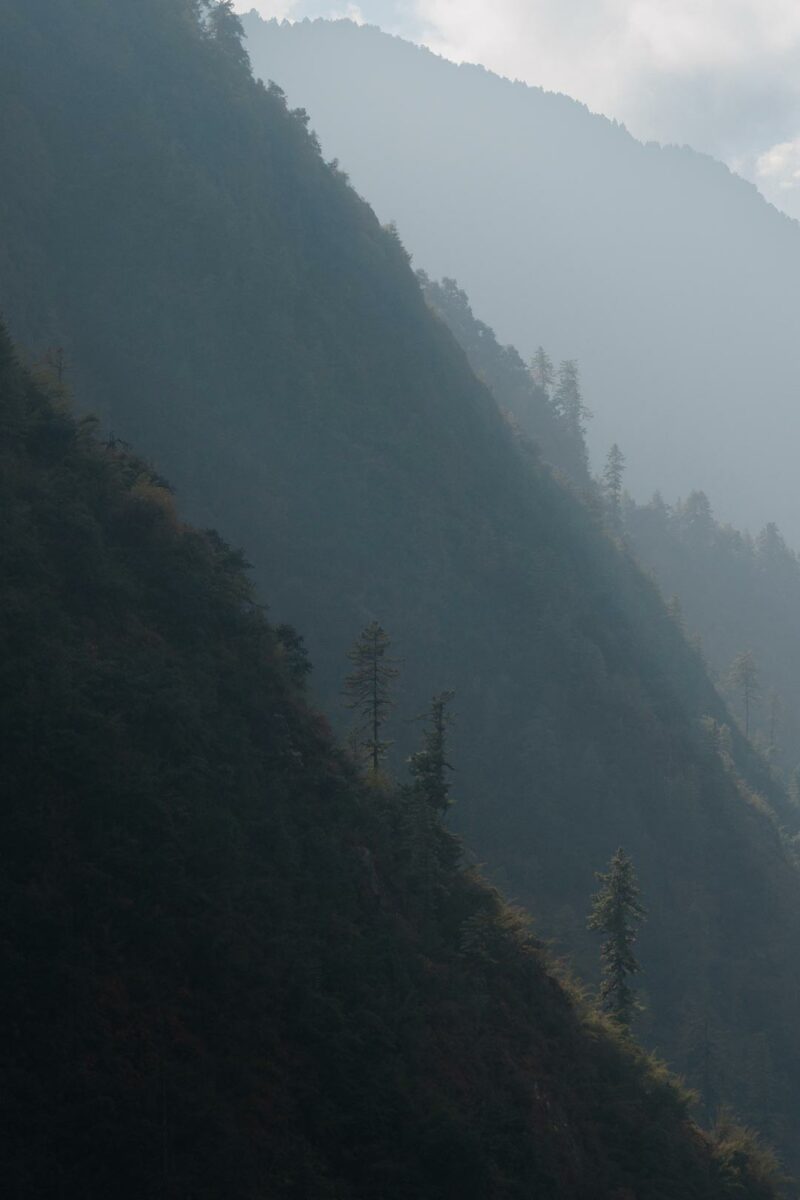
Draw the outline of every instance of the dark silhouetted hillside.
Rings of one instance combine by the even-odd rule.
[[[21,371],[0,328],[0,572],[2,804],[0,808],[0,1008],[6,1039],[1,1070],[3,1190],[8,1197],[340,1197],[581,1197],[690,1195],[702,1200],[774,1197],[769,1159],[742,1133],[725,1128],[710,1140],[687,1120],[686,1099],[664,1073],[597,1019],[583,1014],[548,971],[541,949],[499,897],[457,866],[458,848],[440,826],[415,819],[408,794],[366,788],[302,697],[295,638],[267,625],[237,555],[216,536],[182,525],[164,481],[128,452],[94,439],[90,422],[74,422],[58,397]],[[419,885],[414,865],[423,846],[432,864],[429,891]]]

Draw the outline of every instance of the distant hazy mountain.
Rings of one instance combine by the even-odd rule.
[[[800,541],[800,484],[797,477],[797,444],[800,439],[800,226],[769,206],[752,187],[715,161],[685,148],[642,145],[619,126],[567,98],[499,78],[479,67],[454,65],[404,41],[348,22],[265,23],[252,14],[245,21],[255,72],[280,83],[291,103],[306,106],[326,156],[336,156],[383,220],[395,220],[418,265],[436,276],[455,276],[497,335],[530,355],[540,341],[555,358],[577,357],[594,387],[587,398],[596,415],[588,436],[596,460],[614,440],[624,443],[629,461],[628,484],[645,499],[656,486],[675,496],[701,486],[714,496],[721,516],[749,527],[775,519],[792,542]]]
[[[585,468],[586,453],[580,430],[565,428],[555,389],[537,383],[537,364],[527,370],[514,346],[499,346],[492,329],[474,315],[464,292],[451,280],[436,282],[419,272],[428,302],[456,336],[477,375],[486,383],[513,425],[534,442],[541,457],[605,514],[606,527],[620,536],[670,600],[671,614],[693,639],[697,636],[717,685],[750,737],[790,785],[794,800],[800,799],[800,556],[787,545],[774,524],[767,524],[755,538],[715,519],[708,496],[694,490],[687,499],[668,506],[658,492],[647,504],[636,504],[626,492],[621,496],[616,526],[603,477],[592,483]],[[756,672],[754,691],[745,716],[741,686],[730,669],[738,654],[750,652]],[[790,814],[793,827],[798,816]]]

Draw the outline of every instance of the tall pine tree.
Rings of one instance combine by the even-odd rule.
[[[752,651],[741,651],[733,661],[730,671],[730,679],[733,686],[741,695],[742,705],[744,716],[744,727],[745,737],[749,738],[750,734],[752,710],[760,695],[760,684],[758,676],[758,671]]]
[[[539,346],[534,356],[530,362],[530,373],[534,382],[550,397],[555,383],[555,375],[553,363],[542,346]]]
[[[453,698],[454,692],[446,691],[433,697],[427,716],[429,723],[423,734],[423,747],[411,757],[409,764],[415,787],[421,791],[431,808],[443,813],[450,805],[448,775],[453,769],[447,760],[446,745],[448,727],[452,718],[447,708]]]
[[[618,445],[614,443],[608,453],[603,473],[603,491],[606,503],[609,523],[613,533],[620,534],[622,527],[622,499],[625,458]]]
[[[357,713],[357,723],[353,733],[356,746],[364,754],[374,777],[378,774],[381,762],[391,744],[382,737],[385,722],[393,706],[391,695],[392,684],[398,675],[397,661],[387,655],[391,643],[388,634],[376,620],[362,631],[348,654],[354,668],[345,680],[346,704]]]
[[[613,856],[608,873],[596,873],[602,886],[594,898],[587,928],[608,935],[601,948],[602,976],[600,995],[602,1008],[624,1028],[628,1029],[639,1006],[634,989],[630,982],[631,977],[642,970],[633,952],[637,934],[637,927],[647,915],[640,901],[640,891],[632,863],[621,847]]]

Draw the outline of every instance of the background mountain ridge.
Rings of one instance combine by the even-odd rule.
[[[303,114],[249,76],[234,20],[205,31],[190,0],[145,0],[134,8],[106,0],[43,0],[34,7],[5,3],[0,48],[0,155],[11,166],[0,190],[0,260],[4,308],[16,339],[43,352],[61,346],[79,397],[117,437],[133,443],[175,487],[190,520],[242,545],[278,623],[290,620],[309,638],[316,700],[333,716],[339,704],[348,646],[368,620],[380,619],[406,663],[398,692],[396,767],[413,746],[405,719],[445,686],[457,690],[459,715],[452,748],[460,767],[456,825],[503,890],[535,912],[543,935],[558,938],[586,979],[596,979],[597,955],[584,923],[596,871],[622,842],[636,862],[651,914],[642,948],[649,1007],[638,1031],[703,1088],[708,1106],[727,1101],[790,1155],[797,1144],[800,1044],[793,1001],[800,988],[800,877],[773,814],[787,806],[783,790],[736,729],[724,758],[712,730],[730,718],[702,663],[631,556],[607,536],[600,521],[529,454],[443,323],[432,316],[401,240],[321,157]]]
[[[502,342],[515,344],[527,358],[541,342],[558,358],[578,358],[594,389],[588,400],[596,415],[588,436],[596,469],[613,441],[628,445],[630,491],[645,502],[656,488],[673,497],[704,487],[724,519],[748,530],[776,520],[792,544],[800,544],[800,505],[794,500],[792,443],[800,433],[795,398],[800,378],[800,355],[791,317],[800,307],[800,225],[770,205],[753,186],[713,158],[688,149],[640,142],[624,129],[574,101],[436,57],[429,50],[365,27],[335,22],[266,23],[251,15],[244,20],[256,74],[273,78],[308,110],[326,156],[337,156],[383,220],[394,219],[417,264],[435,278],[456,277]]]

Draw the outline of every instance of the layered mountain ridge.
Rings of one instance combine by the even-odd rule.
[[[190,517],[242,545],[278,621],[291,620],[308,634],[316,696],[332,714],[339,701],[347,647],[368,620],[381,619],[405,663],[396,722],[396,767],[413,742],[406,722],[437,689],[455,687],[460,800],[455,820],[481,862],[593,978],[597,952],[584,927],[595,872],[623,842],[639,869],[651,918],[641,947],[649,1004],[641,1035],[706,1091],[709,1106],[728,1102],[792,1153],[800,1092],[800,1044],[792,1005],[800,983],[800,882],[775,816],[786,799],[742,738],[724,760],[707,727],[728,717],[707,675],[650,584],[577,499],[534,461],[442,322],[432,316],[396,231],[382,228],[336,167],[324,164],[303,114],[287,107],[278,89],[256,85],[246,68],[233,17],[205,28],[190,0],[146,0],[133,8],[102,0],[44,0],[35,6],[4,3],[0,61],[3,160],[20,166],[3,181],[0,238],[4,306],[13,333],[32,351],[60,347],[82,403],[98,412],[108,432],[139,447],[176,486]],[[706,1071],[709,1028],[716,1048],[713,1073]]]
[[[607,528],[633,551],[645,571],[652,574],[678,622],[705,657],[716,685],[752,742],[790,788],[795,805],[798,799],[797,771],[800,760],[800,696],[796,690],[800,669],[796,656],[800,602],[800,561],[772,521],[755,538],[717,520],[706,492],[696,491],[670,505],[659,492],[646,504],[637,504],[625,489],[627,462],[623,451],[619,467],[618,513]],[[592,481],[586,467],[586,452],[579,429],[564,440],[554,385],[544,389],[535,379],[535,364],[526,364],[513,346],[500,346],[492,329],[474,315],[465,293],[451,279],[437,283],[422,275],[426,298],[461,343],[477,376],[483,380],[523,437],[531,438],[537,453],[601,513],[608,501],[603,473]],[[745,654],[752,662],[752,695],[745,720],[741,681],[736,682],[734,663]],[[797,812],[779,805],[790,831],[797,829]]]
[[[627,444],[630,489],[637,500],[647,501],[656,487],[670,497],[701,488],[714,497],[720,518],[752,531],[775,520],[793,545],[800,545],[800,519],[793,448],[798,436],[797,395],[800,353],[794,327],[800,303],[800,225],[769,205],[754,188],[723,165],[686,147],[642,145],[623,128],[567,97],[504,79],[474,64],[457,65],[380,30],[343,21],[264,22],[254,13],[245,18],[247,41],[257,76],[275,79],[309,114],[326,156],[336,156],[383,220],[395,220],[416,263],[435,278],[457,278],[486,322],[528,358],[541,342],[556,359],[577,358],[593,385],[590,448],[597,468],[611,443]]]
[[[9,1035],[2,1067],[2,1157],[5,1194],[19,1200],[54,1196],[328,1198],[606,1197],[630,1187],[652,1199],[679,1189],[702,1200],[769,1200],[777,1194],[771,1159],[742,1131],[720,1127],[713,1140],[691,1123],[682,1090],[611,1027],[581,1008],[552,976],[542,949],[495,893],[457,865],[459,846],[403,792],[365,786],[304,698],[297,635],[268,626],[237,555],[217,536],[184,526],[166,484],[129,451],[95,438],[91,421],[72,419],[53,375],[36,381],[20,368],[0,326],[0,584],[3,774],[0,811],[2,1016]]]

